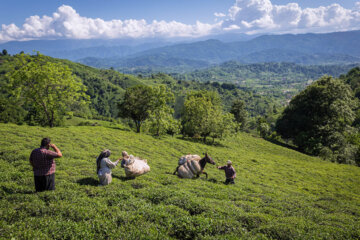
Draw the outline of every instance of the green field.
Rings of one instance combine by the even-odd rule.
[[[74,126],[54,128],[48,128],[0,124],[0,239],[194,239],[360,239],[360,168],[355,166],[334,164],[293,151],[243,133],[231,137],[212,146],[172,137],[156,138],[143,134],[137,134],[125,129],[100,126]],[[39,193],[34,192],[33,174],[28,159],[30,152],[39,145],[42,137],[50,137],[63,153],[63,157],[57,161],[56,184],[56,191]],[[113,169],[113,182],[108,186],[99,188],[96,172],[95,159],[103,148],[109,148],[113,153],[110,159],[116,160],[124,149],[129,153],[147,159],[152,172],[133,180],[126,180],[123,168]],[[172,174],[180,156],[187,153],[201,154],[207,151],[218,165],[224,165],[227,159],[232,160],[237,171],[236,185],[224,185],[224,172],[216,169],[214,165],[207,165],[205,169],[210,178],[206,180],[204,175],[195,180],[181,179]]]

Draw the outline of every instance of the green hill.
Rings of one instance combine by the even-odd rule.
[[[223,141],[216,146],[211,146],[176,138],[166,137],[159,139],[149,136],[113,128],[82,126],[84,127],[48,128],[0,124],[0,182],[0,239],[7,239],[159,239],[360,239],[360,168],[354,166],[334,164],[281,147],[243,133]],[[33,176],[28,160],[31,150],[39,145],[41,138],[48,135],[63,153],[63,157],[57,161],[56,184],[56,191],[34,194]],[[110,158],[114,160],[119,156],[122,150],[147,159],[151,168],[151,172],[134,180],[125,180],[123,168],[113,169],[113,183],[105,187],[98,187],[95,164],[96,156],[105,148],[109,148],[113,153]],[[187,153],[201,154],[207,151],[218,165],[224,165],[227,159],[231,159],[237,172],[236,184],[229,186],[223,184],[224,172],[218,170],[212,165],[206,166],[205,171],[210,175],[207,181],[204,176],[194,180],[182,179],[172,175],[180,156]]]

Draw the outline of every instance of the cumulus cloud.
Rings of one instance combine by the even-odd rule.
[[[249,33],[278,33],[287,32],[291,33],[312,32],[344,31],[349,30],[359,29],[360,23],[360,2],[356,2],[353,9],[346,9],[338,4],[334,4],[327,6],[321,6],[317,8],[306,8],[302,9],[297,3],[290,3],[286,5],[273,5],[270,0],[236,0],[235,4],[230,8],[227,15],[227,19],[222,22],[222,29],[229,30],[237,29],[238,32]]]
[[[42,39],[55,39],[64,38],[77,39],[114,38],[138,38],[161,37],[165,38],[182,37],[191,37],[193,38],[231,31],[249,34],[262,33],[288,33],[321,32],[356,30],[360,28],[360,1],[356,2],[352,9],[347,9],[338,4],[334,4],[327,6],[321,6],[317,8],[302,8],[296,3],[291,3],[284,5],[275,5],[269,0],[236,0],[233,6],[231,6],[226,14],[220,12],[214,13],[216,20],[215,24],[203,23],[198,21],[191,25],[175,21],[156,21],[148,22],[143,19],[131,19],[121,20],[117,19],[108,21],[98,18],[89,18],[81,16],[70,6],[64,5],[58,8],[57,11],[50,16],[32,16],[26,19],[23,25],[19,27],[14,24],[7,25],[3,24],[0,31],[0,42],[15,40]]]
[[[57,11],[50,16],[32,16],[26,19],[21,29],[14,24],[6,25],[3,24],[0,33],[0,41],[35,39],[52,39],[63,38],[80,39],[103,38],[135,38],[158,37],[198,37],[211,34],[213,30],[220,27],[220,23],[214,24],[209,24],[198,22],[192,25],[189,25],[174,21],[167,22],[155,20],[149,23],[142,19],[138,20],[133,19],[121,20],[114,20],[108,21],[98,18],[94,19],[80,16],[71,6],[63,5],[57,9]]]

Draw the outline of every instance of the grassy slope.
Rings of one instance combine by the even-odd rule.
[[[244,134],[223,141],[220,146],[211,146],[169,137],[158,139],[145,135],[121,130],[102,127],[86,127],[46,128],[0,124],[0,199],[0,238],[76,238],[89,239],[93,238],[152,239],[178,238],[183,239],[239,239],[356,239],[360,238],[360,168],[347,165],[340,165],[322,161]],[[40,139],[48,135],[62,151],[64,156],[57,162],[56,183],[56,191],[34,194],[32,170],[28,163],[28,157],[32,149],[38,146]],[[95,159],[103,148],[110,148],[113,153],[110,159],[115,160],[123,149],[134,155],[148,159],[151,172],[134,180],[125,181],[123,169],[117,168],[113,170],[113,184],[99,188],[95,171]],[[178,157],[187,152],[201,154],[207,150],[219,166],[231,158],[237,171],[236,185],[229,186],[223,185],[224,173],[211,165],[205,166],[210,178],[206,180],[204,176],[194,180],[179,179],[171,174],[177,165]]]

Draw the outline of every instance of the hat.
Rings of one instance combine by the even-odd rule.
[[[229,160],[228,159],[227,164],[231,164],[233,163]]]

